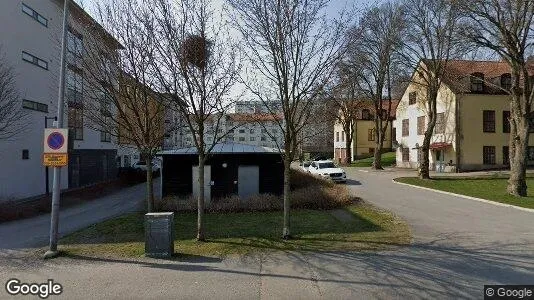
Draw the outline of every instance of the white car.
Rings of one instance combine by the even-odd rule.
[[[132,169],[133,168],[138,171],[142,172],[146,172],[147,170],[147,166],[145,161],[144,160],[140,160],[138,161],[132,165]],[[159,172],[160,167],[157,162],[153,161],[152,162],[152,169],[153,173]]]
[[[315,161],[310,164],[309,171],[314,174],[330,179],[335,182],[346,182],[346,173],[343,169],[336,167],[332,161],[328,160],[323,160],[319,161]]]
[[[300,165],[299,165],[302,171],[306,172],[310,172],[309,168],[311,164],[311,162],[307,161],[303,161],[305,162],[300,163]]]

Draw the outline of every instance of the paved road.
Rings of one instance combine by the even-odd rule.
[[[217,259],[203,258],[171,261],[147,259],[132,261],[116,259],[64,258],[44,262],[23,257],[9,260],[0,271],[0,281],[4,282],[9,277],[17,277],[29,282],[38,282],[50,277],[63,284],[65,292],[60,298],[71,299],[81,298],[176,299],[353,299],[393,299],[432,298],[437,299],[482,298],[483,284],[534,284],[534,215],[531,213],[393,184],[391,179],[402,174],[397,172],[366,173],[353,169],[348,171],[350,188],[363,198],[381,207],[392,210],[407,220],[413,228],[414,246],[376,253],[317,253],[313,254],[283,253],[242,258]],[[5,295],[0,290],[0,299]]]

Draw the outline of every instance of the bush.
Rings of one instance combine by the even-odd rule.
[[[292,182],[291,187],[291,207],[294,209],[311,209],[322,210],[339,208],[349,205],[358,198],[351,196],[349,191],[345,185],[339,185],[317,176],[296,170],[292,170],[291,177]],[[236,195],[221,198],[213,199],[205,208],[207,212],[233,212],[256,211],[274,211],[283,209],[283,195],[261,194],[250,197],[246,200],[242,200]],[[197,200],[191,195],[187,196],[167,196],[157,203],[157,210],[162,211],[196,211],[197,207]]]

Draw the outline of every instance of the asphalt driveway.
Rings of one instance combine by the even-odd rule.
[[[95,259],[87,257],[62,258],[44,262],[36,256],[15,257],[1,262],[0,280],[3,284],[8,278],[16,277],[27,282],[41,282],[50,277],[62,284],[65,291],[60,298],[71,299],[87,298],[146,299],[369,299],[432,299],[482,298],[483,284],[534,284],[534,213],[469,200],[395,184],[391,179],[405,174],[389,171],[374,173],[351,168],[348,172],[350,189],[367,201],[394,212],[407,220],[413,229],[414,241],[412,246],[374,253],[282,253],[228,258],[223,260],[203,257],[178,259],[170,261],[149,259],[127,260],[108,258]],[[8,295],[0,291],[0,299]]]

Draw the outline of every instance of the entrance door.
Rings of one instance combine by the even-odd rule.
[[[259,194],[259,166],[239,166],[238,171],[238,194],[241,200],[245,200],[246,199],[253,195]]]
[[[205,198],[204,196],[205,202],[206,204],[210,202],[211,198],[211,167],[210,165],[206,165],[205,167],[204,165],[204,188],[205,186],[204,192]],[[193,177],[192,175],[193,196],[196,200],[198,198],[199,192],[199,177],[198,166],[194,166],[192,167],[192,171]]]

